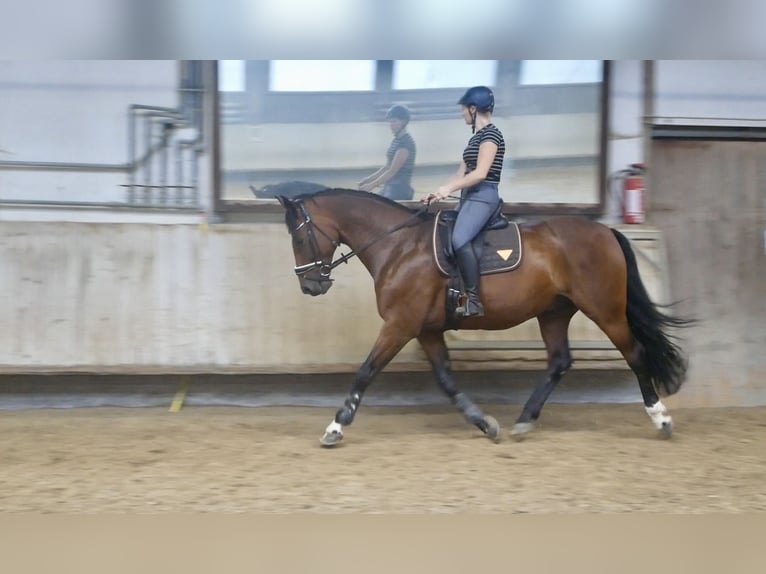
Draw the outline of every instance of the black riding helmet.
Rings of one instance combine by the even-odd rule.
[[[468,107],[475,106],[476,111],[471,111],[472,127],[472,133],[475,133],[476,112],[493,112],[495,103],[493,91],[488,87],[484,86],[474,86],[467,90],[457,103]]]
[[[406,123],[410,121],[410,113],[407,107],[400,105],[393,105],[387,112],[385,116],[387,120],[396,119],[403,121]]]
[[[459,105],[464,105],[468,107],[476,106],[478,112],[493,112],[495,101],[493,92],[489,87],[483,86],[475,86],[468,89],[458,102]]]

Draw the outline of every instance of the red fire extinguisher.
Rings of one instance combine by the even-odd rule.
[[[645,164],[641,163],[633,163],[626,169],[621,172],[623,181],[622,192],[622,213],[623,221],[627,224],[639,224],[645,222],[645,210],[644,203],[645,181],[644,176],[646,169]]]

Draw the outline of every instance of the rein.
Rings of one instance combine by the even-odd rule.
[[[302,199],[294,202],[299,206],[304,219],[291,233],[292,235],[306,225],[307,233],[311,242],[312,253],[314,261],[306,264],[293,267],[296,275],[301,276],[314,269],[320,269],[320,276],[328,280],[332,270],[341,264],[358,255],[382,239],[405,227],[409,226],[411,222],[417,219],[424,213],[428,211],[428,205],[421,207],[404,221],[374,238],[360,249],[344,254],[331,263],[326,263],[317,257],[318,250],[315,237],[313,233],[314,228],[327,238],[336,249],[342,244],[333,239],[313,222]]]

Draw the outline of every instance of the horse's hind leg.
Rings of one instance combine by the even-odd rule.
[[[341,441],[343,437],[342,427],[350,425],[353,421],[365,391],[376,375],[381,371],[412,337],[404,334],[404,330],[397,323],[390,322],[384,324],[375,343],[368,356],[356,374],[354,382],[344,404],[337,412],[333,420],[328,426],[320,440],[321,444],[325,446],[333,446]]]
[[[463,414],[468,421],[476,426],[491,439],[496,440],[500,439],[500,427],[497,421],[493,417],[486,415],[472,402],[470,398],[457,388],[450,372],[450,364],[448,352],[442,332],[431,331],[422,333],[418,339],[431,364],[433,372],[439,386],[452,402]]]
[[[659,432],[661,438],[668,438],[672,435],[673,427],[672,419],[659,397],[649,374],[645,366],[644,349],[635,339],[631,332],[626,317],[619,316],[607,323],[596,321],[615,346],[621,353],[637,378],[646,411],[655,427]]]
[[[548,366],[545,378],[535,388],[523,408],[511,432],[512,435],[519,436],[531,431],[534,423],[539,417],[543,406],[565,372],[570,368],[572,361],[568,338],[568,328],[571,319],[578,309],[569,300],[562,297],[556,300],[556,304],[538,317],[541,334],[546,347]]]

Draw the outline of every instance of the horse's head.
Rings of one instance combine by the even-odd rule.
[[[311,215],[302,197],[294,200],[278,194],[277,199],[286,210],[285,219],[288,230],[292,237],[292,246],[296,264],[294,269],[299,281],[303,293],[314,296],[325,294],[332,287],[331,271],[333,254],[340,243],[338,235],[334,225],[327,221],[322,221],[321,214]]]

